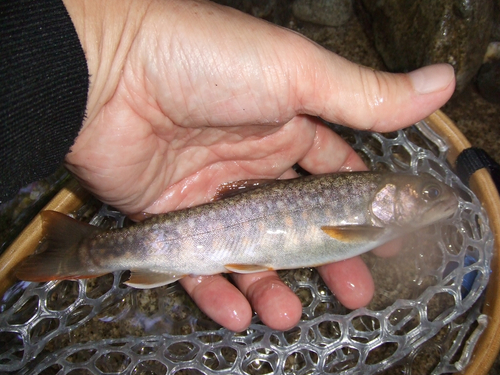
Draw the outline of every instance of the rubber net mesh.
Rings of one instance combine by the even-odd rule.
[[[275,331],[261,324],[256,315],[247,331],[236,334],[220,327],[201,313],[177,283],[165,287],[141,291],[126,287],[122,282],[128,276],[121,272],[89,280],[36,283],[18,282],[0,300],[0,373],[39,374],[267,374],[307,374],[320,373],[369,374],[383,372],[389,374],[436,374],[458,372],[466,366],[479,335],[486,327],[487,319],[480,311],[482,296],[489,277],[493,240],[486,215],[476,197],[451,171],[445,159],[447,146],[423,121],[406,130],[387,134],[357,132],[335,125],[330,125],[349,142],[372,169],[413,173],[429,173],[453,187],[460,195],[460,209],[452,218],[409,236],[402,251],[396,257],[384,259],[368,254],[363,257],[373,273],[376,285],[375,297],[368,307],[350,311],[340,305],[313,268],[279,272],[282,278],[301,299],[303,306],[302,320],[296,327],[286,332]],[[100,226],[124,226],[124,216],[97,202],[88,202],[74,216]]]

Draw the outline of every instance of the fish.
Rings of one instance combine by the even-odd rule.
[[[143,221],[121,229],[102,229],[79,221],[61,213],[50,211],[41,212],[47,248],[44,252],[27,257],[16,271],[16,276],[21,280],[39,282],[54,280],[90,278],[121,270],[130,270],[130,278],[124,283],[135,288],[144,289],[163,286],[189,275],[194,276],[224,273],[251,273],[269,270],[292,269],[318,266],[347,259],[361,254],[391,240],[452,216],[457,209],[459,202],[453,189],[430,175],[424,174],[418,176],[395,173],[365,171],[314,175],[283,180],[248,180],[222,184],[212,202],[153,216]]]

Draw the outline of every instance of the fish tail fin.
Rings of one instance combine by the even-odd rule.
[[[81,243],[84,238],[94,235],[102,229],[83,223],[61,213],[53,211],[43,211],[41,214],[43,225],[43,230],[47,244],[47,250],[41,253],[33,255],[25,259],[16,270],[15,274],[17,278],[27,281],[40,282],[65,279],[74,279],[95,277],[105,273],[94,274],[87,269],[81,262],[81,258],[78,254],[78,250]]]

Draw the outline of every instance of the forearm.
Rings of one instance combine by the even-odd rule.
[[[59,0],[39,1],[19,1],[3,1],[0,6],[0,43],[2,47],[0,54],[0,159],[2,163],[2,172],[0,176],[0,202],[12,197],[21,186],[50,175],[61,163],[77,135],[83,121],[87,99],[88,75],[85,58],[77,35],[64,6]]]

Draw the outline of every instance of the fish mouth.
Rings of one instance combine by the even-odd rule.
[[[427,211],[423,213],[420,220],[417,219],[413,224],[410,224],[410,226],[413,230],[424,227],[428,225],[435,224],[443,220],[453,217],[458,208],[458,200],[452,199],[451,200],[447,199],[434,203],[433,207]]]
[[[441,211],[443,215],[440,215],[442,219],[446,219],[452,217],[458,209],[459,205],[459,201],[455,193],[453,193],[452,197],[451,197],[436,204],[435,207],[434,211],[438,212]]]

